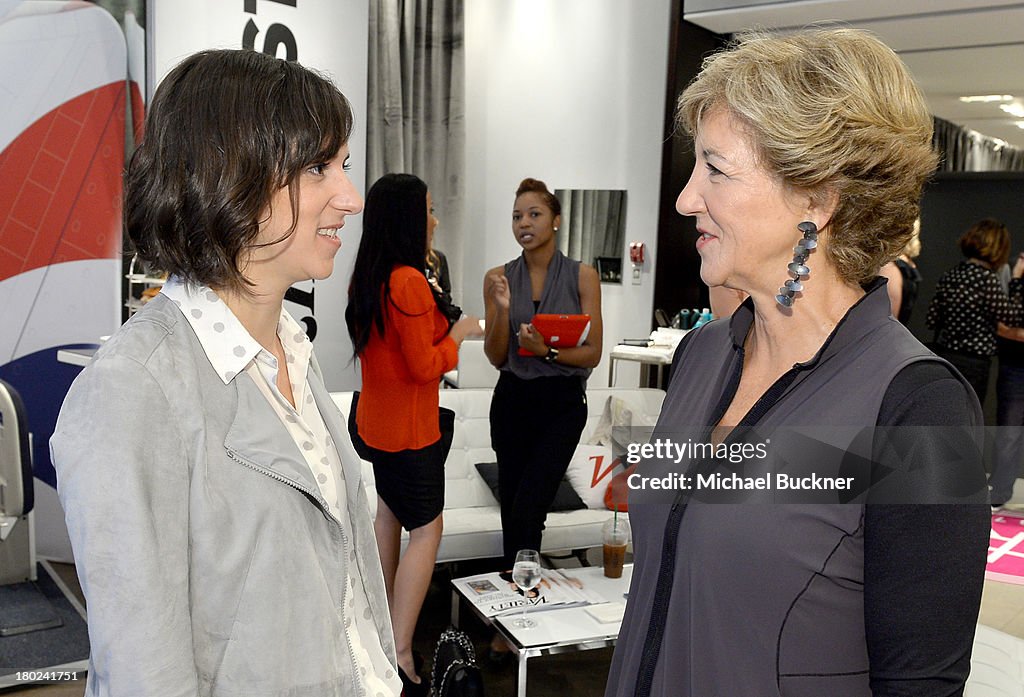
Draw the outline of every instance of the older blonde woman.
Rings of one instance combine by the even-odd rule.
[[[703,281],[746,292],[750,296],[729,319],[711,322],[688,334],[677,354],[673,380],[653,438],[715,446],[711,449],[683,448],[672,462],[641,462],[638,478],[674,475],[673,491],[634,491],[630,503],[636,559],[626,611],[609,677],[607,695],[863,697],[960,695],[967,673],[983,578],[988,526],[983,473],[979,460],[981,413],[970,387],[949,364],[933,355],[890,315],[889,300],[876,270],[903,249],[911,235],[923,183],[935,167],[929,111],[906,69],[892,51],[866,33],[849,30],[814,30],[786,36],[750,35],[710,58],[678,102],[678,122],[694,136],[696,166],[676,205],[680,214],[695,217]],[[787,482],[803,488],[780,490]]]

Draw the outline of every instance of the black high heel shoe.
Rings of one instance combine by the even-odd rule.
[[[403,669],[399,666],[398,670],[403,686],[402,697],[428,697],[430,690],[428,681],[420,675],[420,682],[413,682],[405,673]]]

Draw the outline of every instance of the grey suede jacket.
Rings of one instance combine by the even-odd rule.
[[[300,452],[257,386],[244,372],[226,385],[214,371],[191,327],[171,301],[159,295],[108,341],[70,389],[50,443],[76,562],[88,606],[91,653],[86,695],[100,697],[242,697],[349,697],[364,694],[340,610],[347,601],[345,578],[349,565],[356,564],[385,653],[395,664],[395,652],[382,575],[359,460],[314,359],[307,380],[343,462],[352,526],[335,523]]]

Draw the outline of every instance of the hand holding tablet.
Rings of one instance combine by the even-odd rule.
[[[584,343],[589,333],[591,325],[590,315],[584,314],[535,314],[531,321],[531,326],[543,337],[545,345],[560,349],[580,346]],[[529,356],[535,354],[521,347],[518,350],[519,355]]]

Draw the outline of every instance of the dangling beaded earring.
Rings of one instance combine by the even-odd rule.
[[[787,280],[776,297],[777,302],[784,307],[792,307],[795,293],[804,290],[800,279],[805,276],[809,276],[810,270],[806,263],[810,251],[817,247],[818,230],[816,225],[808,220],[798,224],[798,229],[803,233],[803,237],[794,248],[794,261],[788,265],[788,270],[794,278]]]

